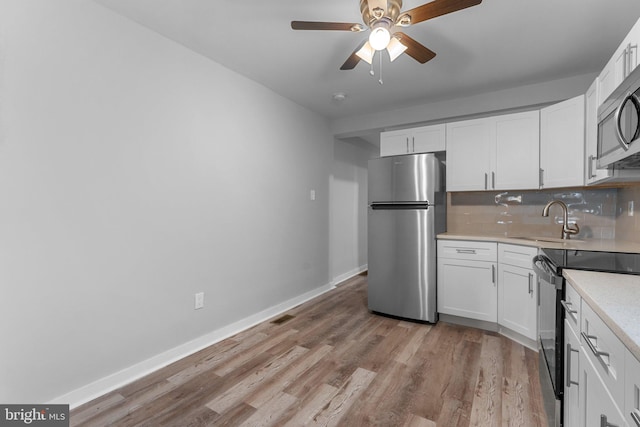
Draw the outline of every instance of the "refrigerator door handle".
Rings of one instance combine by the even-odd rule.
[[[376,203],[372,203],[370,206],[372,210],[396,210],[417,209],[429,209],[430,204],[426,203],[389,203],[380,202]]]

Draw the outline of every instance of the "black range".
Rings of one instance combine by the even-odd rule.
[[[546,256],[553,266],[557,273],[561,273],[561,269],[571,269],[593,271],[615,273],[633,274],[640,275],[640,254],[634,253],[593,251],[587,250],[551,249],[542,249],[541,254]]]

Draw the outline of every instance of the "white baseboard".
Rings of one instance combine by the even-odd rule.
[[[334,286],[357,275],[367,270],[368,268],[368,264],[364,265],[351,270],[348,272],[341,274],[338,276],[334,277],[333,282]]]
[[[69,404],[72,409],[123,386],[200,350],[225,339],[279,314],[331,290],[336,286],[332,283],[308,292],[214,331],[117,372],[53,399],[50,403],[55,404]]]

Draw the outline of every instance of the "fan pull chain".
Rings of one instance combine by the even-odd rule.
[[[370,65],[370,69],[369,73],[372,77],[373,76],[375,75],[374,70],[373,61],[374,63],[373,59],[373,55],[372,58]],[[375,53],[374,54],[375,56]]]
[[[380,76],[378,81],[381,86],[383,83],[383,78],[382,80],[383,75],[382,70],[383,57],[382,52],[380,52],[379,57],[379,70]]]

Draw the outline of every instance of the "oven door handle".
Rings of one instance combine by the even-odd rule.
[[[552,263],[549,258],[543,255],[537,255],[532,260],[533,264],[532,267],[534,271],[538,276],[539,279],[553,285],[558,289],[562,289],[562,276],[559,276],[554,272],[552,266],[551,268]]]

